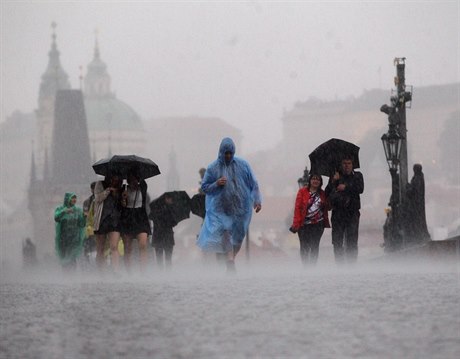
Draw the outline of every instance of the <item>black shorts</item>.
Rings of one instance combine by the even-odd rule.
[[[151,234],[151,230],[149,221],[146,212],[144,208],[140,207],[141,208],[124,208],[122,211],[120,223],[120,229],[122,234],[137,235],[140,233],[146,233],[149,235]]]
[[[120,232],[121,227],[120,224],[120,219],[116,217],[110,216],[106,216],[101,222],[97,231],[93,232],[97,235],[107,234],[111,232]]]

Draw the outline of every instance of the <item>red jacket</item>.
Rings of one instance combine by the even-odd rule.
[[[292,227],[297,230],[304,224],[305,218],[307,214],[307,205],[310,198],[310,192],[307,187],[303,187],[298,191],[295,203],[294,215]],[[330,228],[330,225],[328,217],[328,206],[325,192],[322,190],[320,190],[320,197],[322,205],[323,214],[324,220],[324,225],[326,228]]]

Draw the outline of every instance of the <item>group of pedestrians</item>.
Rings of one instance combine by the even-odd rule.
[[[316,264],[318,256],[320,241],[325,228],[331,228],[327,211],[332,210],[332,241],[336,263],[355,263],[358,253],[358,241],[360,210],[360,195],[364,189],[364,183],[362,173],[353,170],[352,158],[343,155],[340,168],[330,178],[325,190],[322,189],[323,180],[321,175],[313,173],[309,175],[307,184],[298,191],[295,204],[293,223],[290,228],[291,232],[299,234],[301,260],[305,264]]]
[[[109,247],[111,265],[114,270],[119,270],[119,240],[124,242],[124,263],[128,270],[131,266],[134,238],[138,245],[140,269],[144,270],[147,264],[148,238],[152,233],[146,208],[147,198],[147,184],[136,172],[130,172],[127,177],[127,186],[122,184],[123,179],[120,173],[112,172],[103,180],[92,184],[93,195],[84,203],[83,211],[75,205],[76,197],[74,193],[66,193],[63,205],[58,207],[55,212],[56,230],[56,250],[64,267],[74,267],[83,247],[86,229],[86,238],[94,236],[97,267],[102,269],[106,263],[105,252]],[[253,210],[257,213],[262,209],[262,200],[257,180],[248,162],[235,155],[237,149],[232,139],[224,138],[220,145],[217,159],[208,166],[201,181],[200,192],[205,194],[206,213],[197,241],[198,247],[204,252],[215,253],[217,259],[225,263],[229,272],[235,272],[235,259],[247,234]],[[353,171],[352,160],[344,156],[340,169],[330,178],[326,190],[322,189],[322,175],[310,174],[307,185],[299,190],[296,197],[293,222],[290,230],[299,236],[302,263],[315,263],[318,257],[319,243],[325,228],[330,228],[328,211],[332,209],[332,241],[337,262],[356,261],[359,222],[360,196],[364,187],[362,173]],[[172,199],[165,196],[164,212],[157,214],[153,229],[152,243],[156,251],[157,262],[163,265],[163,254],[167,266],[171,265],[172,250],[174,242],[172,217],[169,206]]]
[[[77,258],[83,250],[85,236],[88,244],[94,239],[96,250],[96,262],[99,269],[103,268],[107,262],[105,253],[108,246],[111,265],[114,270],[119,270],[119,241],[123,242],[124,253],[123,257],[126,268],[130,268],[133,249],[133,240],[137,239],[140,267],[144,270],[147,264],[148,237],[152,232],[146,210],[147,194],[147,184],[134,172],[129,173],[127,177],[127,186],[122,184],[123,179],[119,173],[113,172],[102,180],[91,184],[92,196],[85,201],[83,210],[75,205],[77,199],[74,193],[66,193],[64,203],[55,210],[56,232],[56,251],[64,267],[75,267]]]

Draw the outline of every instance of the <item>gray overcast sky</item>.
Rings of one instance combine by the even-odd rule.
[[[172,2],[105,2],[1,1],[1,60],[2,120],[16,108],[27,112],[36,109],[40,77],[46,68],[51,37],[50,23],[56,20],[58,47],[61,53],[61,63],[68,74],[73,87],[78,87],[79,65],[85,66],[92,60],[94,45],[94,29],[98,28],[101,56],[107,65],[117,97],[132,106],[144,119],[169,115],[217,116],[243,130],[246,152],[272,146],[280,137],[282,109],[290,109],[296,101],[303,101],[312,96],[327,100],[361,95],[364,89],[381,88],[390,89],[395,71],[392,61],[397,56],[407,57],[406,82],[415,86],[459,82],[460,14],[460,0],[453,1],[303,2]]]

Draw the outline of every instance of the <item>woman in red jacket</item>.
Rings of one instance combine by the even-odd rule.
[[[305,265],[310,263],[315,264],[318,257],[319,245],[324,229],[330,227],[328,216],[328,207],[325,193],[321,188],[323,183],[321,175],[311,174],[305,187],[300,188],[297,194],[295,205],[293,222],[290,231],[298,234],[300,242],[300,252],[302,263]]]

